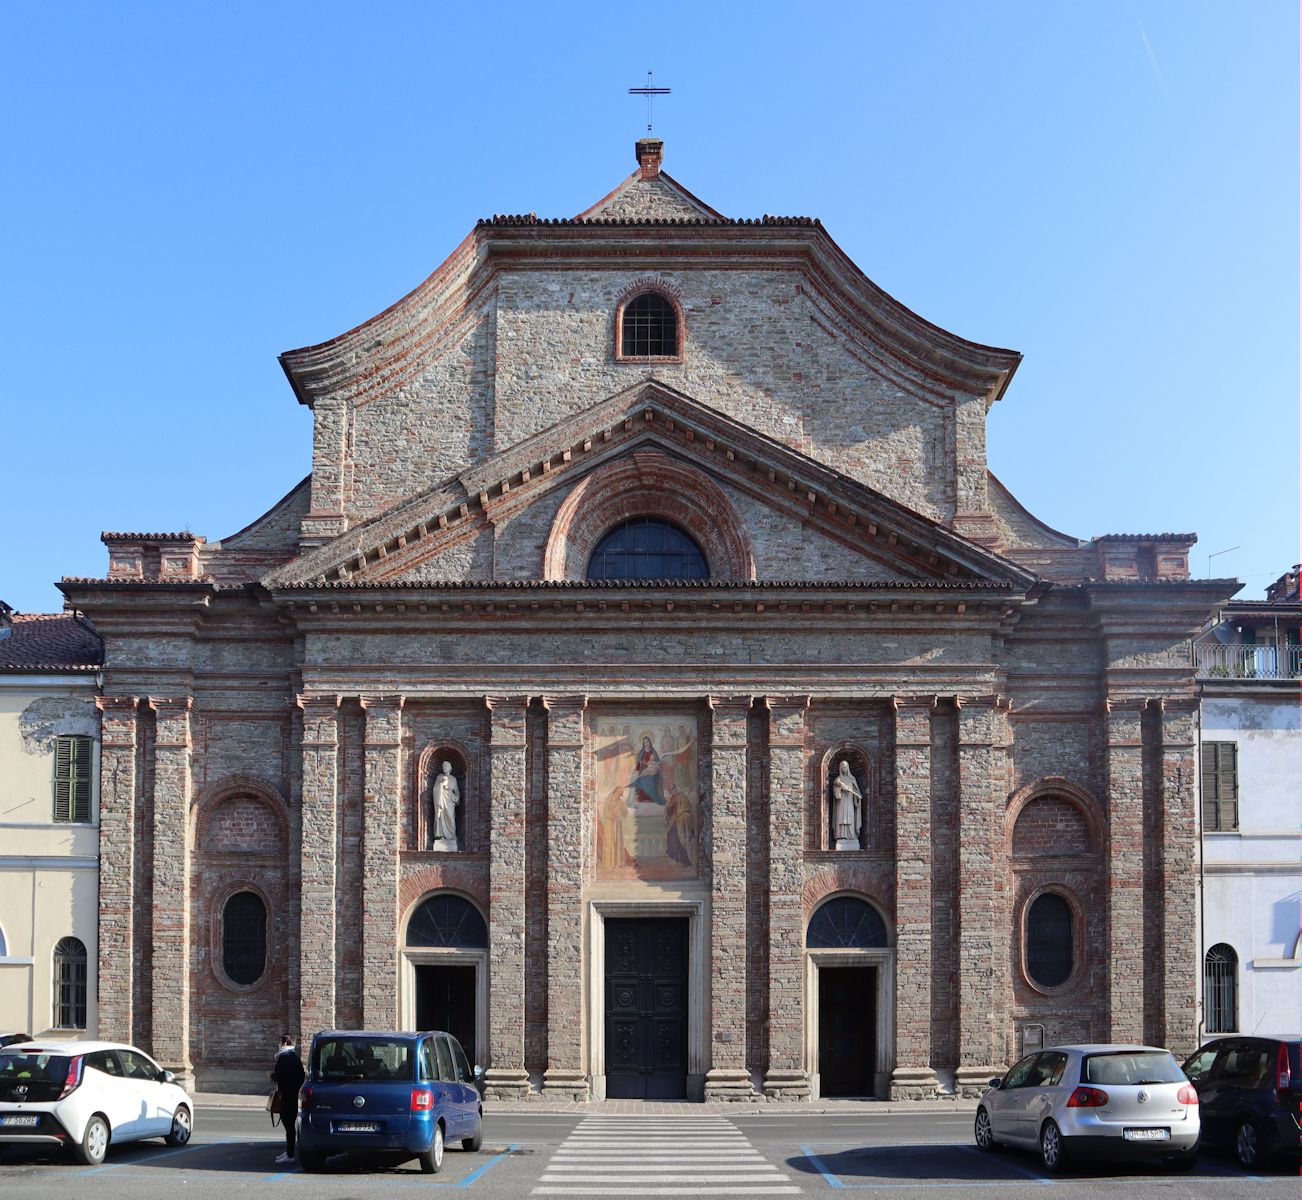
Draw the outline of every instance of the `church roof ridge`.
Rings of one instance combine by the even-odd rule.
[[[1011,581],[973,580],[968,581],[895,579],[851,580],[736,580],[709,579],[562,580],[526,579],[481,580],[331,580],[280,582],[268,586],[273,591],[320,590],[482,590],[495,589],[524,590],[605,590],[634,588],[644,590],[669,587],[702,590],[860,590],[987,591],[1010,592],[1019,590]]]
[[[685,226],[732,227],[820,227],[822,222],[818,217],[765,215],[753,218],[706,217],[693,218],[685,217],[605,217],[541,218],[535,213],[521,214],[495,214],[490,218],[479,218],[475,228],[494,227],[546,226],[609,227]]]

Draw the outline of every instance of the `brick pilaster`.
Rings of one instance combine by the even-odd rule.
[[[403,697],[399,695],[361,696],[360,702],[365,714],[363,815],[362,932],[362,1020],[367,1029],[397,1028],[399,849],[401,833],[402,731]]]
[[[96,702],[101,711],[99,826],[99,914],[97,982],[98,1037],[125,1042],[133,1041],[134,993],[133,985],[135,857],[136,853],[135,824],[139,722],[138,701],[132,697],[100,696]]]
[[[932,922],[931,743],[931,702],[899,697],[895,703],[896,901],[896,1064],[891,1080],[891,1099],[922,1099],[936,1096],[939,1083],[931,1065]]]
[[[547,717],[547,1011],[562,1019],[550,1021],[547,1032],[547,1063],[542,1084],[543,1093],[581,1101],[589,1099],[588,1081],[584,1068],[583,980],[584,976],[582,886],[587,842],[584,819],[584,713],[587,698],[581,696],[543,696]]]
[[[704,1084],[706,1100],[747,1100],[755,1096],[746,1062],[747,866],[747,830],[746,826],[748,718],[752,704],[751,696],[713,696],[709,699],[712,715],[710,803],[703,842],[708,849],[711,868],[711,1028],[709,1065]]]
[[[1158,1044],[1171,1048],[1180,1059],[1197,1048],[1198,1034],[1196,973],[1199,969],[1197,871],[1196,700],[1165,701],[1161,710],[1161,777],[1159,782],[1163,821],[1162,827],[1163,877],[1161,895],[1148,897],[1148,911],[1160,913],[1163,924],[1162,952],[1163,1020],[1162,1040]]]
[[[161,1066],[174,1072],[185,1087],[193,1084],[189,1029],[190,997],[190,911],[189,896],[190,854],[188,832],[192,783],[191,697],[150,698],[149,703],[155,714],[152,851],[153,875],[153,901],[151,915],[152,1053]]]
[[[1107,939],[1109,1040],[1120,1043],[1139,1043],[1143,1041],[1144,991],[1144,858],[1142,700],[1108,701],[1105,714],[1108,831],[1108,926]]]
[[[804,1048],[804,914],[803,910],[806,735],[807,696],[791,697],[767,697],[769,712],[769,807],[770,877],[769,964],[769,1063],[764,1082],[765,1095],[775,1099],[803,1099],[810,1093]]]
[[[1006,1054],[1005,958],[998,951],[1006,942],[999,924],[1003,918],[1002,855],[1005,776],[1003,757],[1005,752],[1004,717],[992,696],[962,699],[958,713],[959,873],[961,888],[958,947],[959,953],[959,1060],[955,1087],[961,1096],[979,1095],[992,1075],[1001,1073]]]
[[[490,873],[489,949],[490,953],[489,1016],[489,1061],[485,1081],[485,1095],[491,1098],[517,1098],[528,1093],[529,1083],[524,1064],[524,1005],[526,730],[527,696],[486,696],[491,728]],[[579,1012],[571,1014],[552,1013],[552,1020],[582,1020]]]
[[[302,695],[297,700],[303,711],[302,738],[301,890],[299,950],[300,972],[300,1046],[316,1033],[334,1026],[336,1007],[336,899],[337,863],[339,696]]]

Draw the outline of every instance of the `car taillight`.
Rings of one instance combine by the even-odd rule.
[[[1176,1099],[1178,1103],[1186,1105],[1195,1105],[1199,1104],[1199,1097],[1195,1088],[1191,1084],[1186,1084],[1181,1087],[1177,1093]]]
[[[1277,1079],[1276,1086],[1277,1090],[1282,1091],[1289,1089],[1291,1082],[1291,1075],[1288,1056],[1288,1049],[1286,1044],[1280,1043],[1278,1047],[1277,1062]]]
[[[299,1106],[301,1110],[310,1109],[313,1105],[313,1089],[309,1086],[303,1086],[300,1091]]]
[[[1108,1094],[1101,1089],[1081,1086],[1075,1089],[1067,1104],[1067,1108],[1077,1108],[1100,1107],[1105,1106],[1109,1101]]]
[[[412,1112],[430,1111],[433,1107],[433,1095],[431,1090],[426,1088],[414,1088],[411,1093],[411,1102],[410,1107]]]
[[[68,1096],[80,1084],[82,1077],[83,1056],[75,1055],[69,1061],[69,1068],[62,1089],[57,1098],[61,1100]]]

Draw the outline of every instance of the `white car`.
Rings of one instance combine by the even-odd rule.
[[[190,1140],[193,1127],[193,1102],[173,1076],[136,1048],[123,1044],[95,1041],[49,1042],[36,1040],[0,1048],[0,1148],[14,1143],[69,1147],[82,1164],[97,1165],[104,1160],[109,1144],[155,1137],[163,1137],[170,1146],[182,1146]]]

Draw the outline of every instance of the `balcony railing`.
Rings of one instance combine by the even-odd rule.
[[[1291,645],[1204,645],[1193,646],[1196,674],[1198,678],[1254,679],[1259,680],[1302,678],[1302,647]]]

